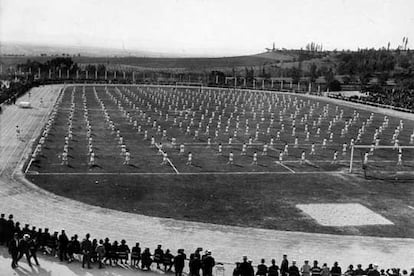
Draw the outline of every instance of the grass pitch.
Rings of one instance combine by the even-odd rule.
[[[359,144],[372,144],[374,132],[384,124],[384,115],[359,110],[294,95],[260,92],[162,87],[104,86],[66,87],[42,152],[27,168],[28,178],[45,189],[95,205],[150,215],[225,224],[313,232],[412,237],[413,215],[408,206],[414,195],[413,188],[407,183],[363,179],[359,176],[342,174],[349,166],[349,148],[342,154],[343,144],[356,137],[361,127],[365,125]],[[395,225],[348,227],[332,227],[322,226],[295,207],[298,203],[361,203],[391,221]],[[388,122],[379,135],[381,145],[389,145],[396,128],[400,127],[398,138],[401,145],[409,145],[414,123],[404,119],[402,129],[399,118],[389,117]],[[376,150],[368,165],[394,170],[397,159],[396,150]],[[73,136],[68,143],[68,165],[61,165],[61,159],[71,113]],[[413,153],[406,150],[401,170],[410,171],[413,167]],[[163,152],[168,154],[168,163],[163,165],[159,149],[161,144]],[[131,160],[126,165],[122,145],[130,152]],[[90,164],[89,143],[96,157],[94,166]],[[281,164],[278,158],[288,144],[288,151]],[[91,142],[87,135],[87,124],[91,126]],[[186,165],[190,151],[193,157],[190,165]],[[255,151],[257,155],[257,164],[252,164]],[[151,136],[158,146],[151,147]],[[310,154],[313,143],[315,148],[315,155]],[[245,142],[246,146],[245,156],[241,153]],[[180,145],[184,145],[184,153],[180,153]],[[233,163],[228,159],[233,152]],[[307,157],[301,161],[303,151]],[[268,150],[263,154],[264,144]],[[332,158],[337,150],[337,159]]]

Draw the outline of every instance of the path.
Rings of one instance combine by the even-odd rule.
[[[331,264],[336,260],[344,267],[351,263],[361,263],[365,266],[370,263],[377,263],[384,267],[398,266],[407,269],[414,266],[413,260],[414,252],[414,239],[329,235],[226,226],[151,217],[107,209],[89,205],[51,194],[26,181],[15,167],[29,151],[27,145],[40,131],[39,125],[57,96],[58,86],[39,88],[32,92],[33,109],[20,109],[14,106],[6,108],[0,118],[0,171],[0,213],[13,213],[18,221],[56,230],[64,228],[69,234],[78,233],[82,236],[87,232],[96,237],[108,237],[112,239],[126,239],[130,245],[139,240],[143,247],[155,248],[157,244],[163,244],[164,248],[178,249],[183,247],[188,252],[200,246],[212,251],[217,260],[231,264],[240,259],[242,255],[248,255],[256,265],[262,256],[268,260],[275,258],[280,263],[282,253],[288,254],[290,259],[296,259],[300,264],[305,259],[315,259]],[[21,127],[25,138],[24,142],[17,141],[14,128],[17,123]],[[46,107],[39,108],[39,98],[42,94]],[[231,266],[227,265],[226,275],[230,275]]]

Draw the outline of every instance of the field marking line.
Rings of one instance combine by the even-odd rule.
[[[414,207],[409,205],[408,206],[409,208],[413,210],[414,210]]]
[[[275,162],[288,170],[293,173],[297,173],[295,171],[281,162],[277,161]]]
[[[180,174],[180,173],[174,165],[170,159],[171,158],[167,158],[167,160],[171,167],[172,167],[176,174]],[[156,142],[155,145],[159,151],[160,151],[164,154],[166,153],[162,150],[160,150],[160,148],[158,144]]]
[[[53,175],[57,176],[64,175],[77,175],[81,176],[88,175],[177,175],[177,173],[173,173],[151,172],[123,173],[121,172],[81,172],[65,173],[55,172],[57,173],[50,172],[46,172],[28,171],[27,175]],[[179,174],[180,176],[185,175],[284,175],[288,174],[290,175],[293,173],[290,171],[283,171],[279,172],[180,172]],[[340,171],[308,171],[306,172],[294,172],[295,175],[318,174],[344,175],[344,172]]]

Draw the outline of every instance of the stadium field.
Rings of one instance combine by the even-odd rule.
[[[294,94],[241,90],[151,86],[97,86],[68,86],[64,89],[44,130],[41,150],[30,157],[25,169],[27,178],[41,187],[58,194],[96,205],[141,214],[231,225],[325,233],[407,237],[413,237],[411,214],[408,210],[413,196],[410,180],[375,179],[376,172],[383,171],[390,175],[403,172],[407,176],[414,167],[414,149],[402,149],[402,163],[398,165],[398,146],[412,146],[413,121],[370,111]],[[351,221],[347,227],[323,226],[295,205],[313,203],[358,203],[392,221],[390,225],[370,225],[354,226]],[[361,168],[363,154],[371,149],[355,150],[354,173],[348,173],[351,155],[350,148],[352,138],[355,144],[368,145],[392,146],[396,148],[375,148],[368,156],[367,170],[374,179],[364,179]]]

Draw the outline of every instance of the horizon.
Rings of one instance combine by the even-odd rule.
[[[93,0],[87,1],[75,0],[70,2],[46,0],[34,1],[23,0],[19,1],[0,0],[0,43],[17,43],[55,47],[80,48],[97,48],[127,52],[145,52],[163,56],[202,57],[216,57],[250,55],[264,52],[266,48],[271,48],[274,41],[276,48],[296,49],[305,48],[307,43],[314,42],[323,45],[324,50],[351,50],[387,47],[388,41],[393,49],[402,44],[402,37],[414,37],[414,17],[411,12],[414,8],[414,2],[406,0],[388,1],[376,1],[372,0],[356,1],[351,0],[313,1],[308,0],[282,1],[261,0],[257,2],[229,0],[225,1],[187,0],[165,1],[159,0],[153,1],[141,0],[137,1],[125,0],[114,1],[106,0],[101,1]],[[229,16],[228,11],[236,11]]]

